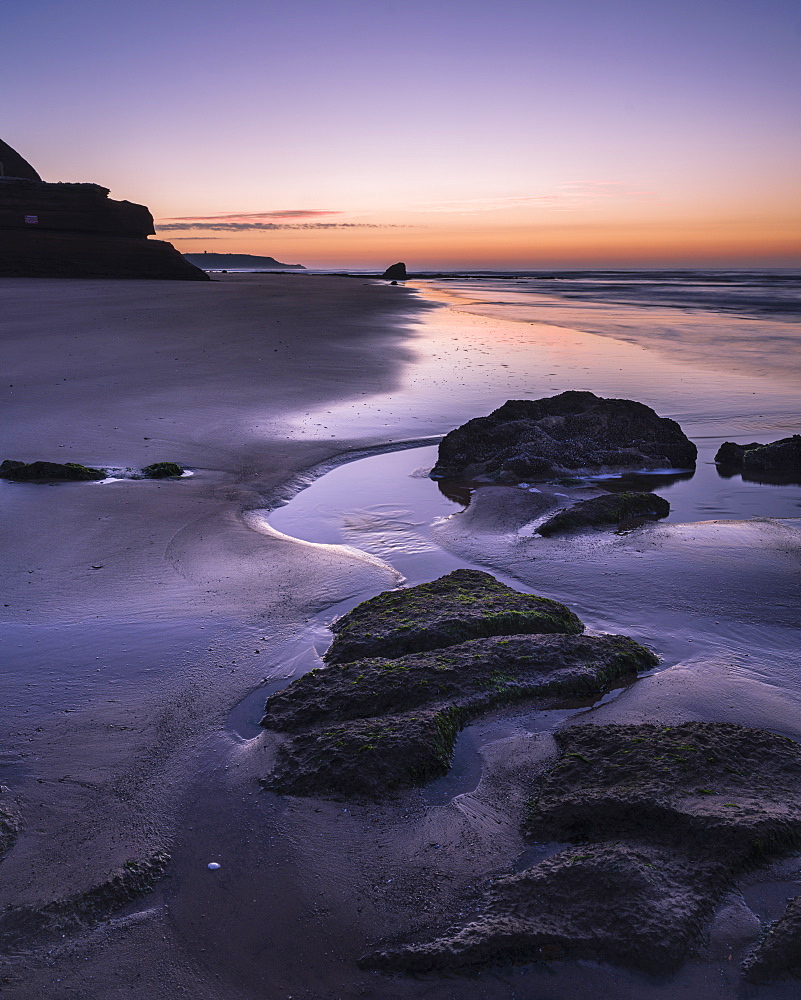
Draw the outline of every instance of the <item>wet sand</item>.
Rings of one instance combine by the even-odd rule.
[[[0,867],[3,905],[38,904],[87,890],[125,862],[169,850],[168,876],[152,893],[81,933],[45,933],[0,965],[7,996],[275,998],[521,998],[794,996],[792,984],[743,991],[732,954],[754,936],[754,916],[778,915],[800,872],[796,858],[729,897],[699,958],[664,981],[586,963],[487,972],[471,978],[396,979],[357,970],[355,960],[378,941],[425,934],[471,914],[489,877],[538,860],[521,837],[520,763],[552,754],[552,740],[521,711],[484,720],[464,735],[452,774],[435,791],[411,791],[378,808],[283,797],[260,791],[275,743],[247,721],[263,700],[265,683],[313,666],[326,641],[325,620],[400,579],[386,548],[297,541],[266,526],[262,515],[307,468],[334,465],[345,452],[438,433],[516,392],[529,363],[512,324],[440,314],[428,329],[428,305],[404,289],[354,279],[289,276],[238,276],[206,285],[110,282],[4,282],[4,349],[8,364],[6,457],[123,466],[174,459],[194,471],[188,480],[47,486],[0,483],[8,539],[3,608],[9,650],[0,779],[20,805],[25,831]],[[541,594],[566,600],[595,629],[624,631],[658,648],[666,666],[593,711],[599,720],[710,718],[762,726],[799,738],[794,649],[799,619],[798,528],[788,521],[655,526],[577,547],[518,533],[534,516],[527,493],[488,489],[466,510],[427,534],[450,561],[491,567]],[[544,331],[535,343],[541,359],[563,365],[560,388],[574,387],[569,369],[592,348],[600,380],[636,380],[612,374],[628,349],[587,334]],[[734,374],[724,390],[741,401],[760,387],[782,406],[792,388]],[[663,400],[686,406],[704,371],[671,393],[672,367],[655,384]],[[696,424],[719,435],[727,418],[711,404]],[[530,376],[531,396],[553,368],[549,364]],[[458,371],[460,391],[441,391]],[[347,540],[358,545],[358,523]]]

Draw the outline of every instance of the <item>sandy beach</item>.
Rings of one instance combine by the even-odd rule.
[[[0,482],[6,552],[2,607],[7,653],[0,779],[22,822],[22,833],[0,867],[0,902],[17,916],[1,924],[0,994],[13,998],[207,998],[213,1000],[460,997],[491,1000],[562,998],[793,997],[793,984],[743,988],[732,955],[756,939],[760,918],[777,915],[799,879],[799,857],[783,861],[726,897],[699,955],[674,976],[660,979],[584,961],[516,973],[503,968],[467,978],[399,978],[358,970],[357,958],[378,941],[417,938],[469,918],[489,880],[532,857],[519,829],[525,805],[520,776],[532,763],[531,721],[522,708],[472,728],[473,750],[460,743],[453,774],[433,794],[414,789],[375,806],[269,794],[258,787],[275,753],[276,738],[253,727],[269,684],[317,664],[330,636],[325,623],[365,598],[416,578],[392,559],[393,547],[422,557],[427,579],[461,565],[481,568],[572,606],[594,631],[623,631],[657,650],[665,667],[594,709],[595,721],[712,720],[758,726],[801,740],[794,652],[800,609],[797,576],[801,548],[797,516],[668,523],[574,545],[525,535],[537,499],[519,489],[483,488],[464,512],[423,523],[358,485],[344,533],[296,538],[269,523],[269,511],[324,471],[351,459],[431,439],[521,390],[583,387],[637,398],[635,384],[652,386],[649,404],[687,414],[703,432],[706,461],[724,436],[750,431],[714,409],[719,394],[746,401],[756,392],[783,414],[796,383],[745,371],[741,356],[717,383],[703,342],[689,357],[567,328],[532,330],[528,318],[504,321],[486,309],[464,315],[410,289],[357,278],[230,274],[208,283],[2,279],[4,459],[72,461],[114,470],[176,460],[193,475],[170,481],[129,480],[48,485]],[[152,891],[93,918],[80,901],[126,865],[151,863],[163,851],[171,857]],[[704,411],[691,409],[705,377],[712,387]],[[554,745],[544,725],[537,752],[546,761]],[[398,476],[421,479],[412,452]],[[536,368],[523,348],[536,343]]]

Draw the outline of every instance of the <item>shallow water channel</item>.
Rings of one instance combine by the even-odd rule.
[[[472,561],[437,544],[437,529],[468,506],[477,484],[436,483],[427,476],[436,459],[436,444],[359,458],[328,471],[295,494],[288,503],[268,512],[257,512],[252,516],[271,530],[314,544],[341,545],[360,550],[389,564],[402,575],[404,586],[429,581],[460,567],[488,569],[483,559]],[[586,485],[614,490],[656,490],[672,503],[668,524],[759,518],[792,518],[801,515],[801,485],[753,483],[720,475],[712,459],[722,439],[708,438],[699,442],[699,462],[695,472],[668,470],[566,484],[565,491]],[[630,616],[617,617],[614,602],[598,601],[597,583],[591,582],[571,595],[562,588],[549,587],[547,578],[535,587],[495,564],[489,568],[499,580],[518,590],[534,590],[572,605],[593,631],[618,631],[631,634],[657,649],[662,661],[654,674],[717,645],[750,649],[761,641],[776,643],[776,636],[763,636],[757,624],[716,619],[716,610],[689,622],[669,609],[659,608],[633,629]],[[425,788],[423,795],[430,804],[443,803],[477,785],[481,775],[480,746],[500,739],[554,729],[568,719],[611,702],[625,691],[625,686],[594,699],[543,712],[503,710],[478,720],[460,733],[450,774]],[[281,665],[280,675],[252,692],[236,708],[228,722],[238,735],[247,739],[259,733],[258,723],[266,697],[306,671],[322,664],[319,657],[331,639],[327,624],[372,594],[360,594],[314,618]],[[591,532],[608,538],[614,531]],[[635,592],[640,582],[635,578],[631,585]]]

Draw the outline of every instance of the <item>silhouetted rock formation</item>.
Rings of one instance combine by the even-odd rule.
[[[405,280],[408,277],[405,263],[399,262],[388,267],[381,277],[385,279]]]
[[[231,254],[207,252],[205,253],[197,253],[183,254],[184,258],[194,265],[204,270],[241,269],[267,269],[306,270],[303,264],[285,264],[270,256],[264,256],[244,254]]]
[[[42,181],[30,165],[4,142],[0,144],[0,276],[25,277],[145,278],[192,280],[209,280],[207,275],[184,259],[170,243],[148,239],[155,231],[151,214],[145,206],[108,199],[108,189],[92,183],[49,183]]]
[[[630,400],[601,398],[588,391],[567,391],[556,396],[537,400],[510,400],[486,417],[475,418],[447,434],[440,444],[437,463],[430,475],[436,479],[483,477],[499,481],[516,481],[635,469],[656,469],[662,467],[688,468],[695,465],[697,450],[674,420],[660,417],[649,406]]]
[[[41,177],[27,161],[9,145],[0,140],[0,178],[11,178],[41,181]]]

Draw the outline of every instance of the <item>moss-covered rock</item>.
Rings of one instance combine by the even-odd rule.
[[[23,482],[78,481],[96,481],[106,478],[105,470],[88,467],[77,463],[56,463],[44,461],[37,461],[30,463],[12,460],[4,460],[0,466],[0,478]]]
[[[334,641],[323,657],[328,663],[340,663],[373,656],[395,657],[409,653],[446,647],[474,638],[496,635],[518,635],[534,633],[581,633],[583,624],[566,606],[555,601],[516,591],[482,571],[460,569],[432,582],[404,589],[385,592],[363,603],[333,623]]]
[[[753,858],[801,841],[801,747],[790,739],[767,732],[728,724],[692,722],[674,726],[573,726],[556,733],[560,757],[533,803],[526,830],[534,836],[545,833],[569,840],[625,836],[665,839],[705,851],[712,841],[718,852]]]
[[[184,474],[184,469],[178,464],[171,462],[157,462],[149,465],[142,469],[143,475],[148,478],[158,478],[179,477]]]
[[[634,468],[654,469],[668,465],[680,468],[693,468],[698,452],[674,420],[660,417],[649,407],[631,400],[605,399],[585,391],[568,391],[555,396],[537,400],[510,400],[487,416],[473,419],[446,435],[440,444],[437,463],[431,473],[432,477],[442,479],[482,476],[492,479],[530,480]]]
[[[272,774],[261,782],[265,788],[284,794],[318,796],[328,798],[362,798],[377,799],[398,788],[424,784],[448,772],[456,734],[463,723],[458,714],[446,709],[405,713],[399,716],[386,716],[321,727],[281,744]]]
[[[709,899],[718,897],[726,876],[717,866],[692,872],[685,858],[659,846],[605,843],[569,848],[520,873],[497,879],[488,892],[481,912],[473,921],[430,941],[377,949],[360,960],[361,967],[395,972],[466,971],[484,966],[561,959],[590,959],[633,966],[651,973],[664,973],[677,967],[701,934],[710,911]]]
[[[559,511],[537,528],[539,534],[546,536],[566,531],[588,527],[612,524],[620,524],[637,519],[666,517],[670,512],[670,505],[666,500],[653,493],[628,492],[624,493],[611,493],[581,501],[570,507]]]
[[[718,465],[731,469],[741,469],[744,475],[755,475],[764,474],[777,476],[801,473],[801,435],[794,435],[766,444],[751,443],[744,445],[739,445],[732,442],[725,442],[716,454],[715,461]]]
[[[781,978],[791,975],[797,978],[801,976],[801,895],[790,901],[783,916],[771,926],[755,948],[746,957],[742,964],[742,971],[745,978],[753,982],[762,982]]]
[[[264,785],[276,791],[334,797],[356,795],[379,797],[399,787],[421,784],[447,772],[456,735],[465,723],[497,705],[525,700],[538,700],[542,708],[565,696],[585,696],[600,693],[616,681],[634,675],[658,662],[653,652],[624,636],[530,635],[476,639],[445,649],[396,658],[368,659],[311,671],[268,699],[262,725],[269,729],[298,734],[278,747],[276,769]]]
[[[580,845],[557,853],[531,869],[494,882],[478,917],[429,941],[377,949],[361,961],[367,967],[396,971],[455,970],[502,963],[577,957],[616,962],[659,974],[676,968],[701,941],[703,929],[723,893],[743,869],[761,860],[796,849],[801,842],[801,746],[772,733],[727,724],[685,723],[677,726],[641,725],[573,726],[555,733],[559,756],[531,801],[524,832],[540,841],[569,841]],[[762,979],[770,970],[790,968],[801,960],[801,906],[792,904],[784,923],[778,924],[746,966],[748,975]]]

